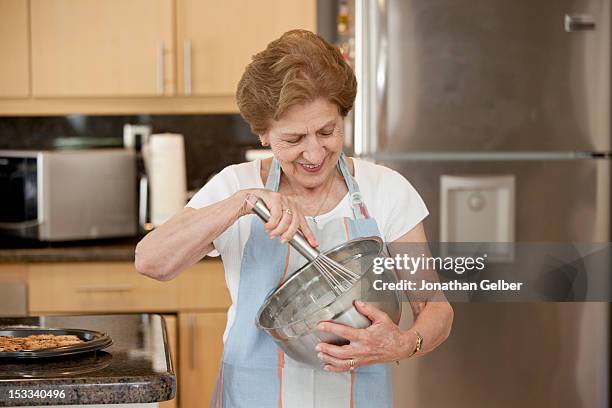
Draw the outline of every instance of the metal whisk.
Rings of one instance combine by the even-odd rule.
[[[312,247],[300,232],[298,231],[288,243],[293,247],[308,260],[312,262],[317,271],[322,275],[337,296],[349,290],[354,283],[360,278],[360,275],[354,272],[335,261],[331,259]],[[254,204],[250,202],[253,206],[253,212],[259,216],[266,223],[270,218],[270,211],[260,198]]]

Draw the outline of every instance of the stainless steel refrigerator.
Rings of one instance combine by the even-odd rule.
[[[400,171],[418,190],[431,212],[424,225],[429,241],[536,242],[606,242],[610,240],[610,133],[611,127],[610,0],[355,0],[353,5],[355,67],[360,87],[354,118],[353,152]],[[395,406],[399,407],[569,407],[607,407],[609,403],[609,303],[539,303],[456,303],[453,332],[447,342],[430,355],[406,361],[394,370]]]

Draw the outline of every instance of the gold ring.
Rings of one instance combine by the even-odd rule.
[[[348,364],[349,362],[349,369],[350,371],[354,370],[354,369],[356,366],[356,362],[353,358],[349,359]]]
[[[293,215],[293,213],[291,209],[288,208],[284,210],[285,213],[289,215]]]

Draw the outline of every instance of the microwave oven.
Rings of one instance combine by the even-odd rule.
[[[134,150],[124,149],[91,149],[89,150],[21,151],[0,150],[0,235],[26,238],[44,241],[65,241],[135,236],[138,230],[137,224],[136,163]]]

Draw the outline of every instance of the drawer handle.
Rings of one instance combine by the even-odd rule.
[[[573,32],[591,30],[595,30],[596,26],[595,21],[591,15],[585,14],[566,14],[564,23],[565,31],[568,32]]]
[[[184,96],[190,96],[192,92],[192,45],[190,40],[185,40],[183,46],[183,53],[184,89]]]
[[[165,46],[164,42],[161,42],[158,47],[157,64],[157,95],[162,96],[164,95],[165,87],[165,59],[164,61]]]
[[[194,370],[196,365],[195,358],[195,354],[196,350],[195,346],[196,342],[195,335],[196,335],[195,331],[195,327],[196,323],[194,315],[190,315],[188,320],[189,334],[189,369]]]
[[[76,291],[80,293],[97,293],[120,292],[129,292],[134,289],[134,285],[130,284],[105,284],[103,285],[90,285],[77,287]]]

